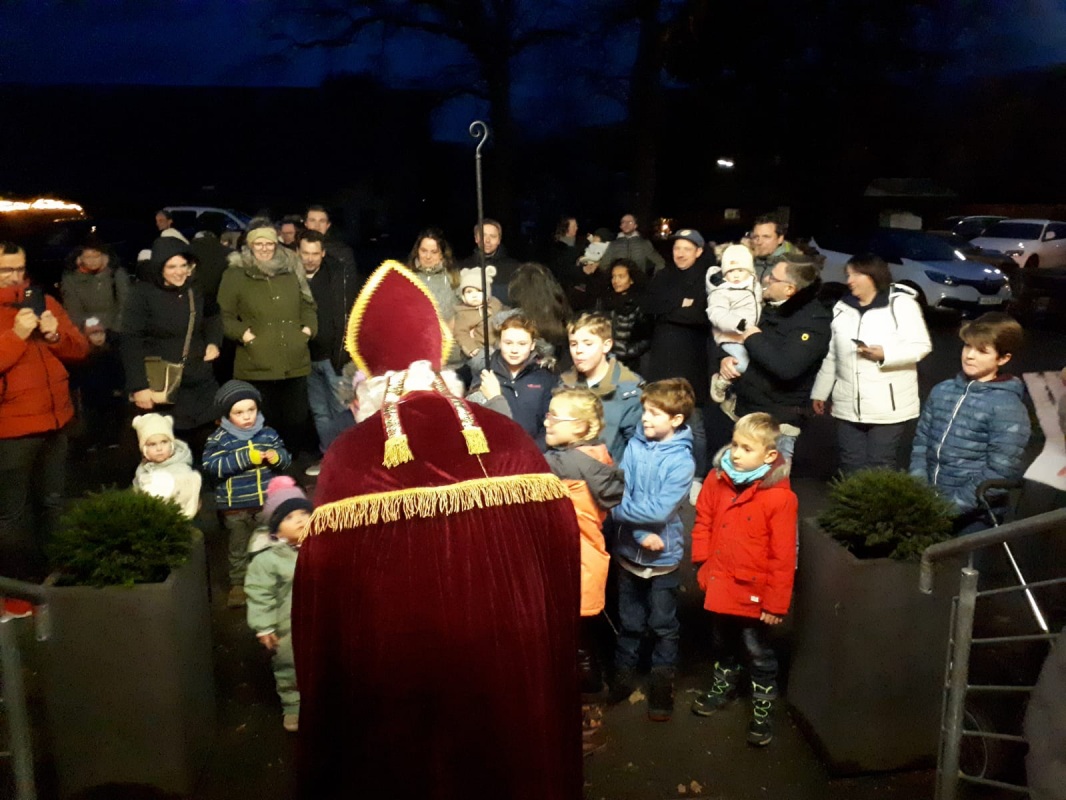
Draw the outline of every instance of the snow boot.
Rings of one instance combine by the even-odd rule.
[[[648,717],[651,721],[660,722],[670,721],[674,706],[674,669],[666,667],[653,667],[650,674],[648,700]]]
[[[637,688],[637,678],[635,669],[631,667],[618,667],[615,671],[614,679],[611,684],[608,700],[609,704],[616,704],[628,699]]]
[[[736,665],[727,666],[716,661],[713,673],[713,683],[710,691],[699,694],[692,703],[692,713],[702,716],[709,716],[731,704],[737,697],[737,687],[740,670]]]
[[[761,684],[752,679],[752,698],[753,714],[748,728],[747,741],[750,745],[762,747],[767,745],[772,741],[773,735],[771,716],[774,701],[778,695],[776,683]]]
[[[580,681],[583,702],[601,702],[606,696],[607,687],[604,682],[599,660],[593,650],[578,649],[578,661]]]

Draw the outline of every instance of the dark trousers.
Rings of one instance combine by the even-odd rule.
[[[836,426],[839,451],[840,469],[845,474],[850,474],[860,469],[878,467],[897,469],[897,449],[907,423],[877,424],[856,423],[837,419]]]
[[[65,489],[65,475],[68,444],[66,431],[54,431],[46,433],[11,439],[0,439],[0,575],[35,581],[44,578],[47,567],[45,553],[50,533],[57,525]]]
[[[261,411],[264,416],[266,425],[275,428],[287,448],[294,456],[301,451],[310,449],[310,411],[307,393],[307,377],[299,377],[280,380],[264,380],[250,381],[260,392],[263,399]]]
[[[653,668],[674,668],[677,662],[680,633],[680,626],[677,616],[677,599],[680,583],[680,569],[650,578],[640,578],[620,566],[617,568],[618,598],[620,628],[616,643],[615,668],[635,668],[638,664],[640,644],[645,633],[650,631],[654,640],[651,663]]]
[[[762,685],[776,686],[778,667],[777,656],[768,641],[768,626],[759,619],[725,614],[714,613],[712,624],[712,642],[716,659],[726,669],[738,669],[742,660],[748,668],[751,680]]]

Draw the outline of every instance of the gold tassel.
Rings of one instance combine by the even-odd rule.
[[[468,428],[463,428],[462,432],[467,445],[468,453],[472,455],[484,454],[489,452],[489,447],[486,437],[482,428],[478,427],[472,427]]]
[[[392,468],[402,464],[413,460],[413,454],[409,444],[407,434],[401,435],[388,438],[385,442],[383,465],[387,468]]]
[[[304,537],[317,534],[406,519],[427,518],[456,514],[474,509],[550,501],[569,497],[569,491],[563,482],[550,473],[475,479],[445,486],[407,489],[354,497],[324,505],[315,510]]]

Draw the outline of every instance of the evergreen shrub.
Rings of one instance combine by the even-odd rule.
[[[74,503],[62,517],[49,549],[52,568],[59,574],[59,585],[124,586],[165,581],[171,570],[184,564],[188,559],[194,530],[176,502],[128,489],[110,489],[88,495]]]
[[[830,482],[827,506],[817,518],[821,527],[860,559],[888,557],[899,560],[917,561],[927,547],[953,537],[952,519],[956,512],[953,505],[920,480],[904,472],[882,468],[861,470],[849,476],[837,478]]]

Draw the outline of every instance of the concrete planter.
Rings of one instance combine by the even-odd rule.
[[[932,596],[918,592],[918,564],[887,559],[859,560],[823,531],[813,519],[800,522],[800,550],[795,589],[794,654],[788,682],[788,701],[831,772],[843,774],[921,767],[936,763],[944,672],[952,599],[958,590],[958,568],[945,566]]]
[[[47,707],[56,768],[63,797],[89,787],[115,783],[147,785],[178,794],[191,794],[210,751],[216,725],[211,633],[203,536],[198,534],[186,564],[171,573],[164,583],[138,585],[132,588],[48,587],[53,636],[46,646]]]

